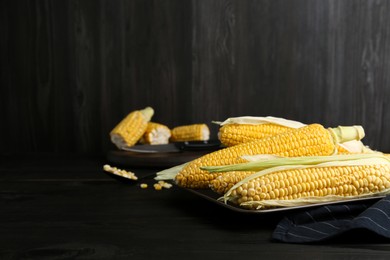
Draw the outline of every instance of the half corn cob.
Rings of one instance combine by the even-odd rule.
[[[137,143],[144,133],[147,127],[147,125],[154,113],[154,110],[150,107],[146,107],[145,109],[133,111],[130,113],[121,121],[115,127],[110,133],[111,141],[120,149],[126,147],[131,146]]]
[[[222,144],[226,146],[231,146],[254,140],[259,139],[284,132],[301,127],[306,125],[297,121],[287,120],[282,118],[272,117],[233,117],[235,118],[230,118],[219,124],[221,125],[218,133],[218,137]]]
[[[210,131],[207,125],[205,124],[190,124],[192,125],[188,125],[178,126],[176,127],[171,130],[171,139],[169,139],[173,142],[194,141],[205,141],[209,140],[210,136]]]
[[[389,158],[378,154],[363,154],[361,155],[331,156],[320,158],[302,157],[292,163],[300,165],[288,165],[289,158],[284,158],[280,159],[285,165],[266,169],[249,175],[235,185],[225,194],[223,198],[225,202],[230,201],[246,208],[253,209],[258,209],[279,206],[295,206],[313,203],[336,201],[348,198],[355,198],[389,193],[390,189],[390,163]],[[322,163],[317,163],[322,160]]]
[[[175,177],[176,183],[180,186],[191,188],[208,188],[211,181],[221,174],[215,173],[210,173],[199,168],[205,166],[210,166],[235,164],[247,161],[241,157],[244,155],[269,154],[288,157],[302,156],[327,155],[335,154],[337,151],[337,143],[352,140],[361,140],[364,136],[364,129],[360,126],[342,127],[325,129],[324,127],[318,124],[311,124],[291,131],[268,137],[219,150],[205,155],[185,165]]]
[[[145,144],[150,144],[154,145],[159,144],[165,144],[169,143],[169,139],[171,136],[171,132],[169,128],[165,125],[159,123],[153,122],[148,122],[145,132],[140,140],[140,143]]]

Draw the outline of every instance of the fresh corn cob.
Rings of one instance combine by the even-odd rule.
[[[256,125],[242,124],[228,124],[222,126],[219,130],[218,137],[222,145],[228,147],[247,142],[251,141],[293,130],[294,128],[289,127],[275,124],[260,124]],[[357,140],[353,140],[342,144],[338,144],[337,153],[342,154],[359,153],[363,152],[363,143]]]
[[[337,143],[352,140],[361,140],[364,136],[364,129],[360,126],[342,127],[325,129],[324,127],[318,124],[312,124],[291,131],[268,137],[238,145],[219,150],[205,155],[191,162],[183,167],[179,173],[175,176],[175,180],[178,185],[183,187],[203,189],[209,187],[210,182],[220,174],[214,173],[210,173],[199,168],[205,166],[210,166],[235,164],[247,161],[241,157],[244,155],[270,154],[287,157],[303,156],[326,155],[334,154],[337,150]]]
[[[243,158],[248,160],[248,162],[239,164],[219,166],[211,166],[201,167],[201,169],[212,173],[219,172],[224,173],[210,182],[210,188],[214,191],[220,194],[225,194],[228,190],[248,176],[262,170],[283,165],[298,165],[304,163],[309,164],[303,157],[287,158],[272,156],[257,155],[255,156],[243,156]],[[374,156],[384,156],[384,154],[379,152],[374,153],[373,151],[369,153],[347,153],[343,155],[338,154],[335,156],[316,156],[318,157],[310,156],[310,165],[318,164],[322,162],[326,162],[333,158],[336,158],[340,161],[344,161],[370,158]]]
[[[251,167],[243,168],[242,167],[241,171],[239,167],[233,167],[229,169],[229,166],[222,167],[201,167],[205,170],[209,169],[211,172],[217,170],[225,173],[211,181],[210,188],[217,193],[222,194],[226,192],[235,184],[242,180],[247,176],[253,173]],[[374,153],[381,154],[380,152],[374,151],[365,146],[361,141],[353,140],[351,141],[342,143],[337,145],[337,154],[340,155],[363,154],[372,154]],[[257,161],[256,156],[243,156],[243,158],[252,161]],[[264,158],[262,155],[258,158]]]
[[[218,133],[218,137],[223,145],[228,147],[246,142],[252,141],[284,132],[290,131],[294,129],[299,128],[306,125],[300,122],[276,117],[249,117],[246,116],[242,117],[233,117],[219,123],[221,126]],[[368,151],[360,140],[355,140],[338,145],[337,154],[361,153]]]
[[[144,133],[147,127],[147,125],[154,113],[154,111],[151,107],[147,107],[141,110],[137,110],[130,113],[121,121],[115,127],[110,133],[111,141],[120,149],[131,146],[137,143]]]
[[[272,206],[295,206],[321,202],[326,202],[340,200],[347,198],[354,198],[389,193],[390,189],[390,164],[389,159],[384,156],[371,154],[366,158],[354,160],[353,155],[349,155],[351,160],[339,161],[335,155],[333,159],[324,159],[324,163],[320,163],[315,165],[305,165],[305,160],[311,160],[310,157],[302,158],[301,165],[291,166],[283,166],[271,168],[249,175],[231,188],[223,197],[225,202],[230,201],[246,208],[253,209],[257,209],[266,208]]]
[[[150,144],[154,145],[159,144],[165,144],[169,143],[169,139],[171,135],[171,132],[169,128],[165,125],[159,123],[153,122],[148,122],[145,132],[140,140],[140,143],[145,144]]]
[[[176,127],[171,130],[171,139],[169,139],[173,142],[194,141],[205,141],[209,140],[210,134],[209,127],[205,124],[193,124],[191,125],[185,125]]]
[[[229,118],[220,124],[221,126],[218,133],[218,136],[222,144],[226,146],[231,146],[250,141],[277,134],[297,128],[305,126],[305,124],[295,121],[274,117],[236,117],[232,118]]]
[[[247,124],[227,124],[220,128],[218,133],[218,137],[221,142],[221,144],[228,147],[254,140],[259,139],[277,134],[291,130],[291,128],[285,126],[270,124],[251,125]]]

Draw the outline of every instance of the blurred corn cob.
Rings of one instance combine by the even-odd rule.
[[[323,155],[331,155],[337,153],[337,143],[353,140],[361,140],[364,136],[364,131],[361,126],[341,127],[325,129],[324,127],[318,124],[311,124],[294,130],[264,138],[230,147],[207,154],[185,165],[175,177],[176,183],[180,186],[191,188],[208,188],[211,181],[221,174],[214,173],[210,173],[199,168],[205,166],[225,165],[241,163],[247,161],[241,157],[245,155],[269,154],[289,157]]]
[[[205,124],[190,124],[192,125],[188,125],[178,126],[176,127],[171,130],[171,137],[170,141],[174,142],[195,141],[205,141],[209,140],[210,136],[210,131],[207,125]]]
[[[154,113],[153,108],[149,107],[143,108],[145,109],[133,111],[130,113],[116,125],[114,129],[110,133],[111,141],[120,149],[127,147],[132,146],[137,143],[144,133],[147,127],[148,122],[150,121]]]
[[[319,158],[308,157],[294,158],[293,164],[300,164],[298,165],[289,165],[289,161],[293,158],[281,158],[282,166],[270,168],[255,173],[249,174],[225,193],[224,198],[225,202],[229,201],[246,208],[255,209],[266,208],[272,206],[295,206],[313,203],[335,201],[347,198],[354,198],[389,193],[390,189],[390,165],[389,158],[378,153],[376,154],[346,155],[342,156],[338,155]],[[228,174],[222,178],[227,179]]]
[[[153,122],[148,122],[145,132],[140,140],[140,143],[145,144],[150,144],[154,145],[159,144],[165,144],[169,143],[169,140],[171,136],[171,132],[169,128],[165,125],[159,123]]]

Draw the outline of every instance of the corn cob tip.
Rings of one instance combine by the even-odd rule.
[[[150,121],[154,114],[154,109],[151,107],[147,107],[145,108],[140,111],[143,115],[144,116],[146,121]]]
[[[330,131],[333,135],[337,143],[342,143],[354,140],[360,140],[364,138],[365,134],[364,129],[362,126],[358,125],[353,125],[355,126],[339,126],[335,128],[331,128],[329,129]]]
[[[353,126],[356,130],[358,132],[358,136],[359,140],[363,139],[365,135],[365,132],[363,127],[359,125],[354,125],[356,126]]]

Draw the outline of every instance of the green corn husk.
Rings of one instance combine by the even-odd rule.
[[[376,157],[380,157],[387,158],[380,153],[369,153],[367,154],[358,154],[336,155],[327,156],[293,157],[280,157],[271,155],[245,156],[243,157],[249,161],[249,162],[239,164],[219,166],[207,166],[201,167],[202,170],[206,170],[210,172],[217,172],[240,171],[259,171],[270,168],[279,166],[300,165],[300,164],[307,165],[315,165],[321,163],[333,161],[345,161],[363,159],[371,158]]]
[[[186,164],[188,164],[189,163],[185,163],[180,165],[179,165],[163,170],[156,173],[156,177],[153,179],[158,180],[174,180],[175,176],[181,171]]]
[[[293,128],[299,128],[307,125],[300,122],[277,117],[268,116],[264,117],[246,116],[242,116],[240,117],[233,117],[229,118],[222,122],[214,121],[213,122],[222,126],[228,124],[248,124],[252,125],[267,124],[274,124],[288,127]]]

